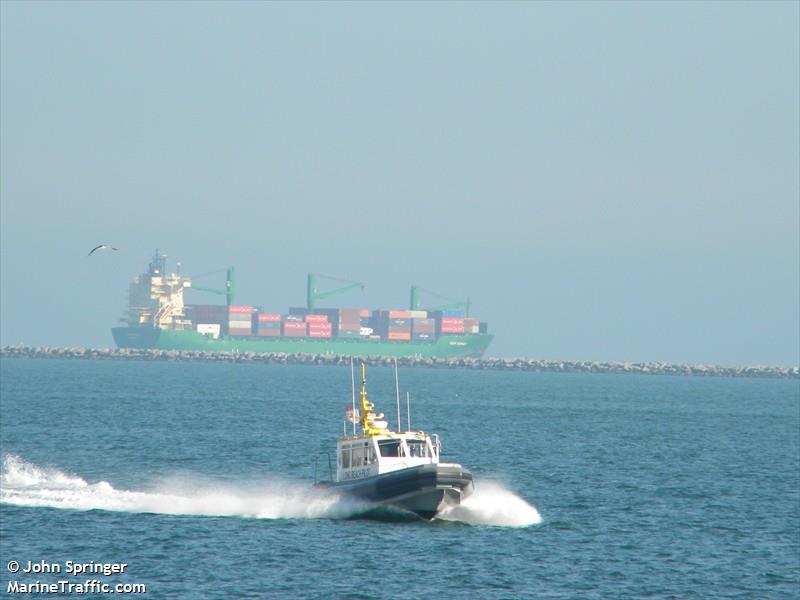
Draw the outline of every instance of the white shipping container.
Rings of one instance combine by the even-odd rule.
[[[242,321],[238,320],[234,321],[235,320],[230,320],[228,324],[229,324],[229,328],[240,328],[247,329],[251,328],[252,324],[251,320]]]
[[[360,327],[360,335],[363,336],[371,336],[373,333],[373,329],[368,327]]]
[[[411,313],[410,314],[410,318],[428,318],[428,312],[423,310],[412,310],[407,312]]]
[[[205,335],[211,335],[215,339],[219,338],[220,332],[220,324],[197,324],[196,329],[198,333]]]

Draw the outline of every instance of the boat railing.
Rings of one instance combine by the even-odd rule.
[[[319,460],[321,456],[326,455],[329,469],[329,481],[334,481],[331,455],[330,451],[319,451],[315,457],[314,466],[314,483],[317,484],[318,482],[318,466]]]

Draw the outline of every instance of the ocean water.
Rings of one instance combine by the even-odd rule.
[[[470,467],[476,478],[476,495],[441,519],[426,522],[312,490],[316,454],[329,450],[342,430],[344,407],[350,400],[350,370],[341,367],[4,359],[0,363],[0,596],[7,596],[9,581],[143,583],[152,598],[702,598],[800,598],[800,385],[799,381],[519,373],[408,369],[400,373],[401,389],[412,394],[412,426],[441,434],[445,457]],[[128,563],[123,574],[79,576],[51,573],[8,573],[8,561],[65,565],[69,562]],[[395,422],[394,375],[390,369],[371,368],[367,374],[371,399]],[[328,469],[324,457],[317,465],[321,475]]]

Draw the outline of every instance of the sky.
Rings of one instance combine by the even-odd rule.
[[[365,282],[366,288],[330,299],[328,306],[406,308],[411,283],[450,297],[471,299],[472,311],[496,336],[486,355],[548,359],[798,365],[800,351],[800,2],[724,3],[524,3],[192,3],[0,2],[0,344],[113,347],[110,331],[126,310],[128,282],[144,270],[157,247],[191,277],[235,265],[238,301],[279,311],[304,304],[307,271]],[[224,274],[196,278],[198,285],[223,287]],[[219,303],[220,296],[190,292],[188,302]],[[90,248],[105,241],[120,249],[87,257]]]

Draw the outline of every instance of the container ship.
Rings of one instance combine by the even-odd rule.
[[[409,309],[322,308],[316,305],[321,300],[365,285],[359,282],[334,278],[312,273],[308,274],[306,307],[291,307],[283,313],[259,306],[234,303],[234,268],[226,269],[226,285],[224,291],[193,285],[191,278],[180,275],[180,262],[175,272],[167,273],[165,256],[156,251],[146,273],[136,277],[130,284],[128,309],[119,326],[112,328],[113,339],[119,348],[152,348],[169,350],[320,354],[363,356],[451,358],[481,358],[492,339],[487,324],[469,316],[469,301],[452,301],[445,305],[420,309],[420,289],[412,285]],[[187,288],[226,296],[226,304],[188,304],[183,301]],[[324,278],[346,284],[326,291],[318,291],[318,281]]]

